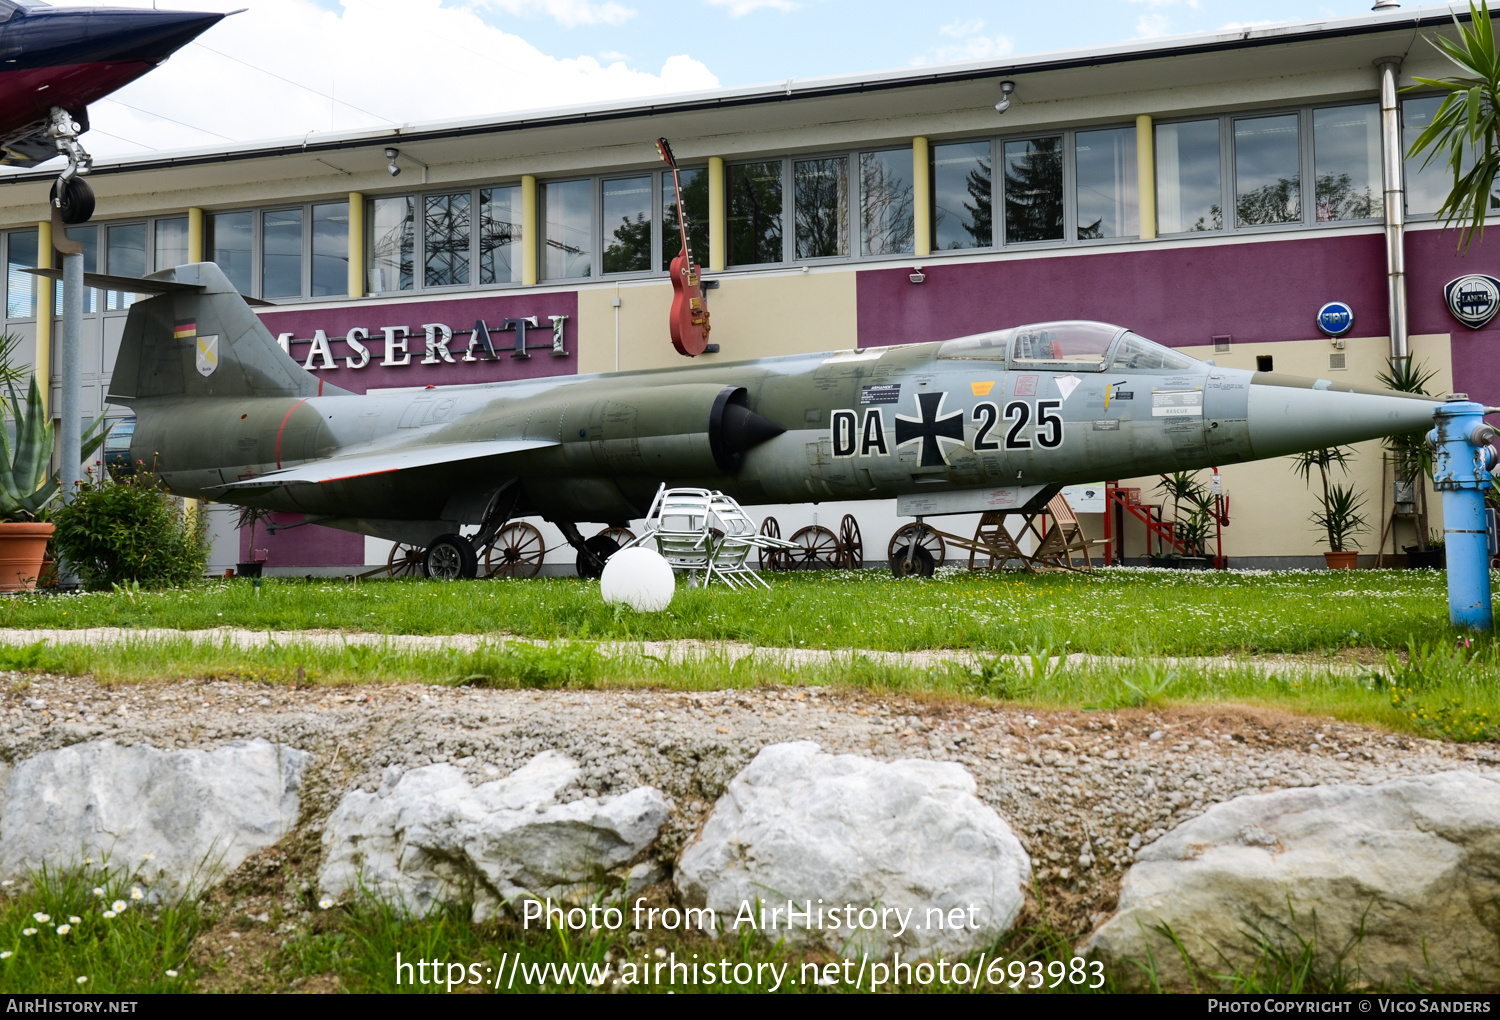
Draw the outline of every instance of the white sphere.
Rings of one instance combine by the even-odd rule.
[[[639,612],[655,612],[663,610],[669,605],[675,592],[675,576],[669,563],[656,551],[640,547],[633,547],[616,553],[607,561],[601,579],[601,592],[605,603],[624,603]]]

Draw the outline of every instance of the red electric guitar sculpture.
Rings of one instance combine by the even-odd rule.
[[[710,330],[709,317],[700,282],[700,267],[692,262],[686,229],[685,207],[683,202],[678,167],[667,140],[661,137],[655,142],[660,155],[672,170],[681,239],[681,253],[671,260],[670,271],[674,291],[669,320],[671,337],[674,348],[683,356],[694,357],[704,352]]]

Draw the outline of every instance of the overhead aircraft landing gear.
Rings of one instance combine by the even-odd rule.
[[[423,552],[421,563],[424,575],[430,578],[442,580],[473,579],[477,576],[478,562],[476,553],[470,541],[457,533],[438,536]]]
[[[47,135],[53,139],[59,153],[67,156],[68,164],[52,187],[50,199],[65,224],[74,225],[86,222],[92,217],[95,207],[94,193],[82,176],[91,170],[92,158],[79,144],[78,135],[87,129],[87,111],[78,115],[57,106],[51,110]]]

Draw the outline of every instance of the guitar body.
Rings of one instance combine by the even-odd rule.
[[[699,267],[690,264],[686,253],[675,256],[670,265],[673,293],[669,323],[670,335],[674,348],[683,356],[694,357],[705,351],[710,330],[709,316],[699,279]]]

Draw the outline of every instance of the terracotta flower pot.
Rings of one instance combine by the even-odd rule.
[[[1347,551],[1329,552],[1324,553],[1325,561],[1328,569],[1355,569],[1357,565],[1357,560],[1359,553],[1356,549]]]
[[[47,544],[54,531],[52,523],[14,522],[0,524],[0,592],[7,592],[34,589],[41,572]]]

